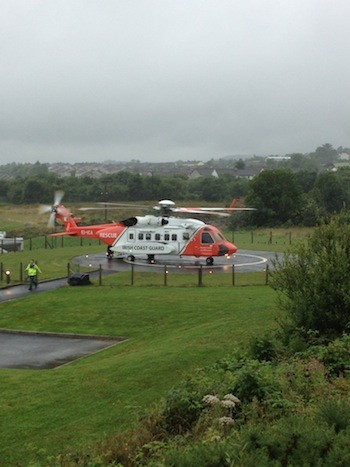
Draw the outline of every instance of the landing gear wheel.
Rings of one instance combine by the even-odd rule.
[[[135,261],[135,256],[133,255],[128,255],[127,258],[128,261],[133,262]]]
[[[107,256],[107,260],[112,260],[114,255],[114,253],[110,248],[109,246],[107,249],[106,256]]]
[[[155,256],[152,254],[146,256],[148,256],[148,263],[150,264],[154,264],[155,262]]]
[[[207,266],[212,266],[214,262],[214,261],[213,257],[208,257],[207,259],[206,257],[206,262]]]

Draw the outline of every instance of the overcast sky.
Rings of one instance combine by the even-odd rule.
[[[208,160],[233,155],[308,153],[325,143],[350,147],[350,0],[0,0],[0,144],[1,164],[12,162],[95,162],[109,160],[124,161],[134,159],[153,162],[184,160]]]

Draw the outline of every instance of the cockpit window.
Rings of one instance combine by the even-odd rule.
[[[202,232],[201,239],[201,243],[204,244],[211,244],[215,242],[210,234],[211,233],[206,232]]]
[[[218,231],[216,232],[214,232],[213,235],[216,241],[225,241],[225,239],[223,235]]]

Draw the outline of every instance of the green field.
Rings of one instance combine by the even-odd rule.
[[[274,303],[274,292],[268,287],[158,287],[134,287],[105,285],[101,287],[66,288],[0,304],[0,327],[27,330],[64,332],[127,337],[128,341],[62,367],[51,370],[23,370],[1,369],[1,410],[2,428],[0,438],[0,459],[4,465],[27,465],[31,459],[39,459],[42,463],[46,457],[62,452],[84,448],[134,423],[141,410],[162,398],[168,389],[187,373],[198,367],[210,365],[250,338],[264,332],[275,325],[276,310]]]
[[[165,288],[162,274],[135,274],[135,287],[130,286],[130,273],[123,273],[103,278],[102,287],[95,282],[91,287],[69,287],[0,304],[0,328],[53,332],[63,332],[127,337],[127,341],[65,366],[51,370],[25,370],[1,369],[1,404],[0,465],[28,465],[36,460],[40,466],[50,464],[49,458],[63,452],[80,450],[93,451],[95,443],[135,423],[139,414],[164,396],[169,388],[196,368],[209,366],[248,340],[276,326],[277,311],[274,291],[264,285],[265,278],[261,275],[238,274],[235,288],[229,274],[205,275],[203,287],[197,287],[197,277],[188,275],[170,275]],[[68,264],[74,256],[105,251],[105,246],[76,239],[65,239],[63,247],[61,243],[45,248],[39,239],[30,245],[26,239],[25,251],[1,255],[2,269],[11,269],[13,282],[19,281],[21,271],[31,257],[37,258],[42,271],[41,280],[66,276]],[[241,249],[282,251],[307,235],[303,230],[269,232],[265,231],[225,233]]]

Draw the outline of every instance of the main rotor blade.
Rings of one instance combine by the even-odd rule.
[[[256,210],[256,208],[248,208],[244,207],[238,208],[218,208],[212,207],[214,208],[208,207],[200,207],[198,208],[194,208],[194,209],[210,211],[216,211],[220,212],[221,211],[225,212],[238,211],[249,211]],[[187,209],[191,209],[193,208],[189,208]]]
[[[150,208],[150,206],[142,205],[137,205],[120,203],[108,202],[97,202],[96,204],[102,205],[105,206],[115,206],[119,208],[131,208],[149,210]]]
[[[228,217],[230,214],[225,212],[221,212],[209,210],[205,210],[202,208],[197,208],[199,209],[193,208],[175,208],[173,211],[177,212],[186,213],[213,215],[224,217]]]
[[[127,206],[123,207],[121,206],[110,206],[106,207],[100,206],[96,206],[98,207],[83,207],[78,209],[81,211],[100,210],[104,210],[108,209],[108,211],[113,210],[124,210],[124,212],[127,208]],[[133,209],[141,209],[134,206],[131,207]],[[143,208],[148,210],[150,209],[148,208]],[[131,206],[128,206],[129,207]]]

